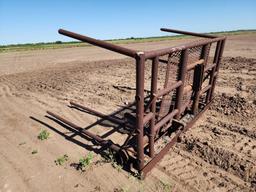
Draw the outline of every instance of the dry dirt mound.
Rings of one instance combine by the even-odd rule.
[[[232,115],[236,115],[248,118],[255,118],[256,116],[255,111],[256,113],[255,106],[256,108],[256,104],[255,102],[251,102],[249,103],[246,99],[246,98],[240,96],[239,94],[228,96],[227,95],[223,93],[221,96],[216,96],[215,99],[214,103],[211,107],[210,109],[212,110],[216,110],[218,112],[223,114],[227,116]]]
[[[237,57],[224,57],[222,61],[221,69],[226,70],[240,71],[244,69],[250,71],[255,71],[256,59],[254,58],[239,57],[241,56]]]

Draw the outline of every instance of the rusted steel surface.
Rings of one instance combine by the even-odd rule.
[[[194,47],[201,45],[205,45],[211,43],[212,43],[227,39],[225,38],[227,37],[217,37],[219,38],[207,39],[205,41],[205,39],[198,41],[188,43],[177,46],[175,46],[167,48],[159,49],[160,50],[146,51],[145,54],[145,58],[148,59],[153,58],[157,56],[162,56],[167,54],[170,53],[183,50]]]
[[[173,84],[170,86],[158,91],[155,95],[156,98],[158,98],[164,95],[165,95],[178,87],[182,85],[182,81],[180,80],[178,81],[174,84]]]
[[[59,29],[59,33],[69,37],[71,37],[78,40],[101,47],[109,50],[123,54],[131,57],[135,57],[137,52],[138,51],[126,48],[116,45],[103,41],[99,40],[89,37],[75,33],[63,29]]]
[[[192,112],[194,115],[198,112],[199,102],[200,97],[200,93],[202,86],[204,74],[204,67],[206,66],[207,62],[207,58],[209,54],[209,48],[211,45],[212,44],[208,44],[203,46],[201,54],[201,59],[205,62],[197,65],[195,69],[194,78],[194,86],[193,84],[194,96],[193,101]]]
[[[149,156],[152,157],[154,156],[154,144],[155,130],[154,130],[156,119],[156,105],[157,95],[156,97],[157,91],[157,81],[158,71],[159,57],[155,57],[153,61],[152,62],[152,67],[151,72],[152,70],[151,85],[151,111],[153,114],[153,116],[150,123],[149,143]]]
[[[191,127],[200,116],[210,105],[213,99],[214,90],[224,48],[226,37],[220,37],[212,35],[162,28],[162,31],[170,32],[200,37],[205,39],[177,46],[151,51],[139,51],[126,48],[61,29],[60,28],[59,33],[118,53],[134,58],[136,67],[136,89],[135,102],[129,106],[123,107],[129,111],[116,117],[117,112],[107,115],[74,102],[70,102],[71,107],[87,112],[122,126],[128,131],[124,144],[115,144],[111,141],[104,138],[80,127],[51,112],[46,112],[57,120],[82,133],[94,140],[100,145],[108,147],[120,155],[122,163],[130,163],[141,175],[145,176],[162,158],[175,143],[179,135]],[[151,60],[151,84],[150,95],[146,97],[144,92],[145,82],[145,65],[147,60]],[[158,73],[160,65],[166,65],[163,87],[158,87],[159,75]],[[169,142],[162,144],[162,149],[156,146],[162,143],[162,136],[169,137]],[[215,55],[210,55],[211,51]]]
[[[136,139],[137,143],[137,156],[138,170],[141,170],[144,166],[144,142],[143,144],[144,130],[143,120],[144,114],[144,85],[145,61],[145,57],[143,52],[139,52],[137,55],[136,62],[136,94],[135,98],[136,102],[136,122],[135,127],[137,134]]]
[[[213,79],[211,86],[212,86],[211,90],[208,92],[210,92],[208,100],[209,101],[213,99],[213,96],[216,83],[217,77],[219,71],[220,63],[222,58],[222,54],[223,54],[225,44],[225,40],[223,40],[219,43],[221,44],[220,47],[219,53],[216,59],[216,68],[213,75],[211,76],[214,76]]]
[[[179,65],[179,71],[178,80],[182,81],[182,85],[177,88],[177,95],[175,104],[175,108],[179,111],[178,112],[175,117],[177,119],[179,119],[180,118],[182,102],[182,98],[184,89],[185,78],[187,67],[188,54],[188,50],[183,50],[181,53],[181,61]]]
[[[216,38],[217,36],[207,34],[197,33],[192,32],[184,31],[173,29],[162,28],[159,30],[167,32],[182,34],[185,35],[190,35],[199,37],[212,38]]]

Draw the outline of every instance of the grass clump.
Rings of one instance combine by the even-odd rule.
[[[113,151],[108,149],[108,150],[105,151],[104,159],[106,163],[111,163],[112,167],[114,167],[119,172],[121,171],[123,167],[119,164],[117,162],[115,158],[115,155]]]
[[[43,130],[39,133],[38,138],[40,140],[45,140],[49,138],[50,134],[47,130]]]
[[[77,169],[84,171],[90,166],[93,160],[93,156],[92,152],[89,152],[87,156],[85,157],[80,158]]]
[[[67,160],[68,162],[68,155],[66,154],[56,159],[55,162],[56,165],[63,165]]]

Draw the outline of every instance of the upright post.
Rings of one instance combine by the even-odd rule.
[[[155,133],[154,129],[155,125],[156,109],[156,100],[157,98],[155,97],[157,90],[157,81],[158,69],[159,57],[155,57],[152,62],[152,69],[151,86],[151,111],[153,114],[153,116],[150,122],[150,126],[149,143],[149,156],[152,157],[154,156],[154,141]]]
[[[200,58],[205,60],[204,61],[203,64],[199,65],[198,65],[195,67],[194,78],[193,91],[194,89],[194,95],[192,108],[192,112],[194,115],[198,112],[198,108],[200,96],[200,92],[202,84],[203,77],[204,73],[204,66],[206,65],[207,61],[208,53],[210,44],[207,44],[203,46]]]
[[[143,123],[144,111],[144,79],[145,61],[145,57],[144,52],[138,52],[136,56],[136,98],[135,96],[136,104],[136,123],[137,139],[136,137],[137,143],[137,154],[138,166],[138,170],[141,171],[144,166],[144,144],[143,140],[144,134],[144,127]]]
[[[182,100],[184,87],[186,72],[187,63],[188,57],[188,49],[184,49],[186,50],[182,50],[181,55],[181,57],[179,65],[178,80],[180,80],[182,81],[182,85],[177,88],[175,108],[179,110],[178,111],[177,115],[173,118],[180,119],[182,103]]]
[[[216,62],[215,73],[213,75],[212,85],[209,93],[208,94],[208,98],[207,96],[208,101],[211,101],[213,99],[213,95],[216,83],[217,77],[217,75],[219,71],[220,64],[222,57],[223,52],[225,44],[225,39],[220,42],[220,45],[221,43],[219,52],[218,57]]]
[[[210,96],[211,92],[214,79],[214,75],[216,68],[216,66],[212,68],[210,72],[209,86],[210,84],[211,86],[211,87],[207,92],[206,96],[206,100],[205,103],[207,104],[210,100]],[[216,47],[214,57],[213,63],[216,64],[218,62],[220,50],[221,45],[221,41],[218,41]]]

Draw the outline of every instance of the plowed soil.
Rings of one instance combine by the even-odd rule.
[[[47,110],[51,110],[100,135],[105,133],[106,129],[99,125],[90,128],[86,127],[97,121],[97,117],[73,109],[68,107],[69,100],[73,100],[107,114],[115,110],[118,106],[133,100],[135,92],[135,67],[132,60],[123,57],[94,47],[37,51],[32,51],[0,54],[0,187],[0,191],[113,191],[117,192],[126,191],[208,191],[256,191],[256,42],[256,34],[229,36],[223,58],[216,90],[214,103],[210,108],[189,131],[182,135],[179,141],[152,171],[145,180],[141,181],[124,170],[104,161],[92,143],[87,139],[74,134],[45,116]],[[131,44],[126,46],[141,49],[148,49],[165,47],[177,43],[181,43],[188,40],[176,40],[157,42]],[[75,169],[72,165],[79,162],[80,158],[87,155],[89,151],[93,151],[93,160],[89,167],[83,172]],[[41,130],[47,130],[51,136],[46,140],[41,141],[37,137]],[[69,155],[68,160],[61,165],[56,165],[55,160],[65,154]],[[108,132],[113,127],[107,127]],[[113,138],[116,142],[120,138]],[[32,154],[35,149],[38,153]]]

